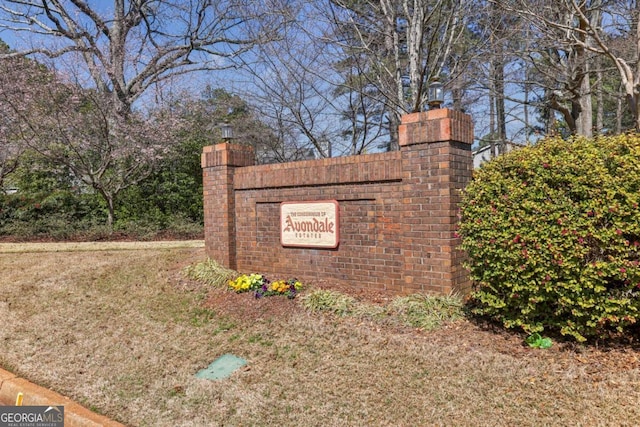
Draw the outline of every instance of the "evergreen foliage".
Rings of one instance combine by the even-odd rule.
[[[68,170],[51,165],[43,157],[32,151],[28,151],[24,155],[19,167],[11,176],[11,184],[20,190],[13,194],[0,194],[0,236],[6,235],[21,239],[38,238],[65,239],[88,233],[102,233],[106,231],[101,225],[105,221],[106,213],[99,197],[89,192],[83,191],[74,182]]]
[[[469,254],[469,266],[475,285],[473,298],[475,313],[499,320],[506,328],[519,328],[529,333],[547,330],[570,336],[579,341],[627,331],[640,317],[640,209],[640,135],[621,135],[613,137],[561,139],[551,138],[532,146],[499,157],[480,169],[464,193],[461,225],[462,247]]]

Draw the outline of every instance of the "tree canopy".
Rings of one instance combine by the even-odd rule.
[[[509,141],[531,144],[544,134],[575,135],[615,134],[640,129],[640,15],[635,1],[578,0],[287,0],[193,0],[114,0],[107,2],[80,0],[5,0],[0,8],[0,33],[7,43],[0,46],[0,182],[4,188],[20,168],[22,156],[42,156],[51,167],[69,174],[76,185],[101,197],[108,224],[115,225],[122,200],[162,189],[149,183],[169,178],[171,169],[192,177],[173,181],[197,186],[197,157],[202,146],[220,140],[217,126],[226,120],[234,125],[238,142],[253,145],[258,163],[366,153],[398,149],[397,128],[401,115],[428,109],[427,88],[435,77],[445,83],[445,105],[472,114],[479,142],[501,148]],[[182,164],[179,156],[195,156]]]

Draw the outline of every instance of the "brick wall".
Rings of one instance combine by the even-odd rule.
[[[294,276],[304,280],[324,279],[349,283],[354,286],[371,287],[401,294],[419,291],[446,293],[456,290],[465,293],[469,286],[469,279],[461,264],[465,256],[455,249],[460,241],[455,236],[460,189],[471,179],[472,161],[470,146],[473,140],[472,124],[469,116],[456,111],[443,109],[404,116],[399,130],[401,150],[397,152],[295,162],[282,164],[253,166],[253,155],[249,148],[234,144],[220,144],[204,149],[202,159],[204,186],[205,238],[208,255],[222,264],[243,272],[261,272],[284,278]],[[334,249],[282,247],[280,243],[280,202],[337,200],[339,204],[340,226],[340,244]]]

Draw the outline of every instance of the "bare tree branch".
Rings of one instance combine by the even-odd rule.
[[[286,3],[279,5],[274,1],[269,3],[269,10],[261,9],[249,0],[228,0],[220,2],[197,0],[186,2],[175,0],[140,0],[134,1],[114,0],[108,9],[103,3],[99,9],[82,0],[63,2],[56,0],[44,0],[40,2],[20,0],[6,0],[0,7],[0,27],[13,31],[28,31],[39,37],[31,48],[19,46],[16,52],[2,54],[0,58],[21,55],[43,55],[53,59],[75,52],[80,53],[95,86],[110,93],[119,114],[126,114],[137,99],[150,87],[167,78],[199,70],[216,70],[228,67],[223,59],[239,55],[260,44],[278,38],[279,27],[289,18]]]

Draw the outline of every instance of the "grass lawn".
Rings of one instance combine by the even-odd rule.
[[[148,248],[126,249],[23,252],[16,250],[0,254],[0,366],[68,396],[98,412],[131,426],[597,426],[635,426],[640,418],[640,352],[630,348],[597,348],[555,344],[549,351],[523,347],[521,337],[488,330],[463,319],[429,332],[351,316],[338,317],[308,312],[297,300],[275,297],[256,301],[249,295],[225,294],[184,278],[182,267],[205,259],[203,248]],[[195,373],[226,352],[248,359],[249,364],[226,380],[211,381],[194,378]]]

